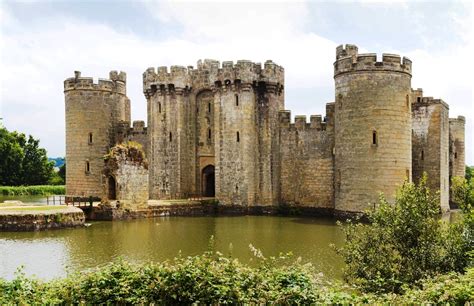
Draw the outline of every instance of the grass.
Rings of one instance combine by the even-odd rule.
[[[0,206],[0,210],[17,211],[42,211],[61,210],[67,208],[66,206],[26,206],[22,207],[14,206]]]
[[[14,196],[37,195],[41,195],[45,196],[50,195],[65,195],[65,186],[61,185],[38,185],[36,186],[0,186],[0,195],[9,196]]]

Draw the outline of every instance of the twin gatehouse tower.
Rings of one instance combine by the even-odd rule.
[[[423,96],[422,89],[411,89],[412,62],[397,55],[384,53],[380,62],[375,54],[359,54],[356,45],[337,46],[334,66],[335,102],[326,103],[326,115],[296,116],[292,124],[290,111],[284,109],[284,69],[270,60],[262,64],[242,60],[237,62],[199,61],[196,68],[180,66],[149,68],[143,73],[143,91],[147,101],[147,127],[143,121],[136,121],[130,126],[130,101],[126,95],[126,74],[112,71],[109,78],[96,83],[78,73],[64,81],[66,112],[66,161],[67,165],[66,194],[73,196],[94,196],[106,200],[117,200],[130,208],[145,207],[149,200],[181,199],[198,196],[215,197],[222,205],[263,206],[285,205],[332,212],[361,212],[377,202],[382,191],[390,202],[394,198],[396,189],[406,180],[418,181],[425,171],[428,176],[428,186],[440,193],[441,210],[449,210],[449,188],[451,176],[464,176],[464,117],[448,118],[449,107],[444,101]],[[104,158],[114,146],[131,141],[141,143],[147,161],[138,162],[125,156],[119,166],[110,169]]]

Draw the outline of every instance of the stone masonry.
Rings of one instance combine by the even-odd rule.
[[[179,66],[148,68],[143,74],[143,90],[148,108],[147,127],[143,121],[130,122],[130,104],[125,91],[125,73],[110,72],[110,79],[94,84],[91,78],[82,78],[80,72],[65,81],[66,129],[67,194],[111,198],[111,192],[129,208],[144,207],[146,200],[177,199],[199,196],[216,198],[221,204],[246,207],[266,206],[277,207],[281,205],[345,213],[361,212],[378,202],[379,193],[383,193],[389,201],[393,201],[396,189],[407,180],[417,181],[426,171],[430,188],[440,192],[440,209],[449,211],[449,184],[451,176],[464,176],[464,118],[449,119],[449,106],[442,100],[424,97],[421,89],[411,90],[412,61],[393,54],[383,54],[381,62],[375,54],[359,54],[355,45],[337,47],[334,67],[335,101],[326,104],[326,115],[298,116],[291,123],[291,112],[284,108],[284,69],[270,60],[262,64],[244,60],[220,63],[214,60],[199,61],[196,68]],[[147,169],[124,162],[113,172],[108,171],[103,158],[114,145],[131,141],[140,143],[146,153]]]

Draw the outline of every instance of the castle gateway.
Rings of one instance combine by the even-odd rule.
[[[105,200],[119,200],[131,209],[146,206],[148,200],[181,199],[195,196],[214,197],[223,205],[264,206],[292,205],[310,209],[340,212],[361,212],[378,201],[379,193],[383,192],[390,202],[394,199],[396,189],[406,180],[418,180],[426,171],[430,188],[439,191],[442,211],[449,210],[449,185],[451,176],[464,176],[464,117],[448,118],[448,104],[441,100],[423,96],[422,89],[411,89],[412,62],[397,55],[384,53],[379,63],[375,54],[359,54],[356,45],[337,46],[334,66],[335,102],[326,103],[326,115],[296,116],[293,124],[284,104],[284,69],[270,60],[262,64],[245,61],[219,63],[213,60],[198,61],[197,68],[180,66],[149,68],[143,73],[143,91],[147,101],[148,116],[146,128],[143,121],[136,121],[130,126],[130,101],[126,95],[126,74],[112,71],[109,78],[96,83],[78,73],[64,82],[66,110],[66,129],[67,195],[97,196]],[[127,141],[141,143],[147,161],[124,157],[113,167],[103,159],[114,146]]]

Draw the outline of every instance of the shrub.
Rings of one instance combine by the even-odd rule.
[[[65,187],[60,185],[40,185],[36,186],[0,186],[0,195],[12,196],[35,195],[61,195],[65,194]]]
[[[464,234],[465,228],[463,224],[448,225],[439,220],[439,197],[437,193],[431,193],[426,186],[426,175],[418,185],[406,182],[397,192],[395,203],[391,205],[381,196],[379,206],[374,210],[366,212],[369,224],[355,223],[350,222],[343,227],[346,243],[338,251],[343,257],[346,264],[345,273],[346,280],[369,292],[390,292],[401,293],[403,285],[416,285],[419,280],[443,273],[453,271],[462,272],[467,264],[467,238]]]
[[[120,260],[90,271],[74,273],[66,278],[45,282],[28,278],[20,271],[12,281],[0,280],[0,305],[59,304],[230,304],[327,304],[393,303],[397,304],[420,303],[444,303],[463,304],[473,300],[474,269],[468,270],[467,274],[452,273],[425,280],[421,289],[407,289],[406,295],[361,293],[353,287],[339,283],[323,282],[310,266],[302,264],[299,260],[294,261],[287,256],[266,259],[254,248],[258,263],[256,267],[244,265],[234,258],[210,251],[202,255],[189,257],[177,257],[173,262],[138,264],[133,264]]]

